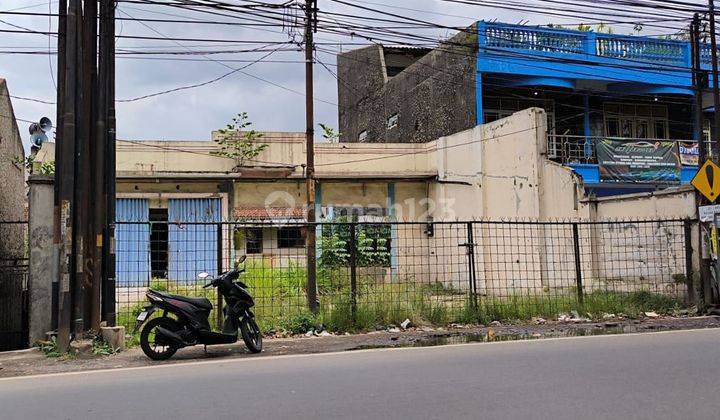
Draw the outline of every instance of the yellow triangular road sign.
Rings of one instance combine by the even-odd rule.
[[[720,195],[720,167],[708,159],[699,169],[697,173],[691,182],[694,187],[711,202],[715,202]]]

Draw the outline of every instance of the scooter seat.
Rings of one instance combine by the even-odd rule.
[[[208,299],[203,297],[197,298],[178,295],[174,295],[162,292],[155,292],[165,297],[186,302],[198,307],[205,309],[212,310],[212,303]]]

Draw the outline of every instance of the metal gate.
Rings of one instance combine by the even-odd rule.
[[[27,222],[0,222],[0,351],[28,348],[28,264],[26,247],[27,243]]]

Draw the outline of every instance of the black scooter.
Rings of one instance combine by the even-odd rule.
[[[262,334],[250,309],[255,303],[245,284],[237,280],[244,269],[238,269],[237,265],[245,261],[245,255],[236,264],[236,268],[221,275],[207,283],[204,288],[217,287],[219,293],[223,296],[226,303],[223,309],[224,321],[221,333],[212,331],[208,319],[213,306],[207,298],[196,298],[176,295],[150,290],[146,294],[151,303],[137,317],[136,331],[142,326],[140,341],[143,352],[152,360],[165,360],[173,356],[179,348],[190,346],[203,345],[228,344],[238,342],[238,329],[248,349],[253,353],[259,353],[262,349]],[[149,317],[156,311],[162,311],[162,316],[154,318]],[[206,273],[201,273],[198,277],[204,280],[210,276]],[[167,315],[174,314],[174,318]]]

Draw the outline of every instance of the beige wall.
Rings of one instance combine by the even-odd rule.
[[[584,201],[591,207],[591,217],[595,220],[604,220],[628,218],[696,218],[695,194],[693,188],[688,185],[650,193],[627,194],[622,196],[598,198]]]
[[[533,108],[516,113],[509,117],[446,137],[438,139],[436,156],[438,176],[438,182],[431,186],[431,195],[439,209],[433,213],[434,220],[453,220],[530,218],[542,220],[556,218],[583,218],[587,216],[587,207],[579,202],[583,195],[581,181],[571,170],[546,159],[546,114],[542,109]]]

